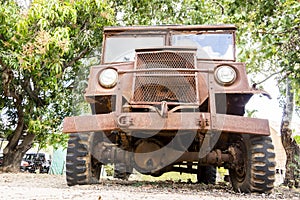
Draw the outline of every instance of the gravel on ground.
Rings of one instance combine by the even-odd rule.
[[[38,174],[24,173],[13,174],[5,173],[0,173],[0,199],[23,200],[43,200],[70,199],[75,200],[79,199],[83,200],[87,199],[94,200],[139,200],[143,199],[160,200],[221,200],[230,199],[234,200],[279,199],[285,199],[300,200],[300,190],[283,187],[275,187],[271,194],[246,194],[233,192],[229,184],[205,185],[168,181],[158,181],[154,182],[148,181],[137,181],[135,180],[125,181],[102,179],[99,184],[91,185],[79,185],[71,187],[67,186],[65,176],[59,175]]]

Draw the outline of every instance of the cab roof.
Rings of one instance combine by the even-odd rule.
[[[112,32],[116,32],[133,31],[133,32],[138,31],[209,31],[228,30],[236,30],[236,29],[235,25],[229,24],[224,24],[220,25],[167,25],[147,26],[130,26],[110,27],[104,27],[104,33]]]

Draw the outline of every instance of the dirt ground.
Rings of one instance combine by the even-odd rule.
[[[231,199],[235,200],[252,199],[300,199],[300,190],[284,188],[285,187],[276,187],[272,194],[248,194],[236,193],[232,191],[229,185],[223,184],[219,184],[215,186],[183,183],[170,181],[148,182],[131,180],[133,181],[122,181],[102,179],[100,184],[94,185],[88,185],[68,187],[66,184],[65,176],[58,175],[38,174],[21,173],[17,174],[5,174],[0,174],[0,199],[19,199],[25,200],[29,199],[34,200],[75,199],[106,200],[139,200],[143,199],[160,200],[198,200],[205,199],[214,200]]]

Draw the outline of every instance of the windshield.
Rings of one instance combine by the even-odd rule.
[[[200,59],[204,59],[227,60],[234,60],[235,56],[234,55],[234,39],[232,34],[228,33],[223,33],[219,34],[193,34],[185,35],[181,34],[175,35],[172,36],[172,45],[175,46],[196,46],[197,48],[197,58]]]
[[[106,39],[105,48],[104,63],[115,62],[119,62],[134,61],[135,53],[135,49],[153,47],[160,47],[164,46],[165,42],[163,36],[137,36],[135,37],[110,37]]]
[[[190,34],[179,33],[177,32],[171,36],[170,46],[197,47],[197,59],[214,60],[235,60],[234,42],[234,38],[233,33],[212,33]],[[131,35],[121,35],[107,37],[105,41],[104,53],[103,62],[105,63],[134,61],[135,55],[135,49],[139,49],[155,47],[161,47],[165,46],[165,39],[166,35],[137,35],[133,34]]]

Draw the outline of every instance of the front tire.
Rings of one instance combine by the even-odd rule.
[[[266,136],[255,136],[243,135],[240,139],[235,142],[240,152],[239,160],[240,159],[239,165],[233,168],[229,169],[230,180],[234,190],[238,192],[242,192],[247,193],[251,192],[266,193],[270,193],[274,186],[275,176],[275,158],[274,147],[271,138]]]
[[[100,178],[101,168],[102,164],[98,160],[93,157],[92,148],[96,145],[98,141],[95,136],[95,133],[72,133],[69,138],[68,145],[66,160],[66,177],[68,186],[78,185],[93,184],[98,182]]]

